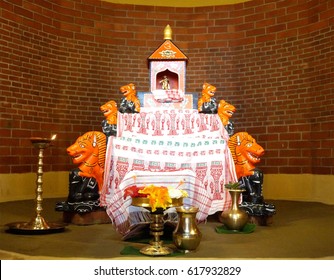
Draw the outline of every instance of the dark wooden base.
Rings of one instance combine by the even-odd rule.
[[[249,215],[249,223],[255,224],[261,226],[267,226],[273,223],[273,216],[253,216]]]
[[[100,224],[104,224],[111,223],[111,221],[109,217],[104,209],[100,209],[102,210],[98,210],[87,213],[66,212],[63,213],[63,219],[64,223],[68,223],[78,225],[87,225]]]

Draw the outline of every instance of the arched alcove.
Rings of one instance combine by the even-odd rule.
[[[164,89],[163,87],[163,83],[164,79],[166,79],[168,80],[169,88],[167,89],[175,90],[179,89],[179,76],[178,74],[173,72],[168,69],[165,70],[157,73],[156,78],[156,89]]]

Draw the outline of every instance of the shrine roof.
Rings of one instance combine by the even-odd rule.
[[[148,60],[188,60],[188,57],[174,44],[171,40],[167,39],[149,56]]]

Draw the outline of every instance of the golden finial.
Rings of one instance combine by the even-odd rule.
[[[172,40],[172,30],[169,24],[165,27],[164,32],[164,40]]]

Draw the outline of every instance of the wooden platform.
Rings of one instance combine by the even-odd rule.
[[[106,224],[111,223],[110,217],[106,213],[105,209],[100,209],[102,210],[99,210],[87,213],[64,212],[63,215],[63,222],[66,223],[78,225],[85,225],[102,224]],[[255,224],[259,226],[267,226],[272,224],[273,222],[273,216],[253,216],[249,215],[249,223]],[[221,221],[220,219],[220,215],[217,214],[218,220]]]
[[[63,213],[63,222],[78,225],[85,225],[104,224],[111,223],[111,221],[109,217],[104,209],[100,209],[102,210],[99,210],[87,213],[66,212]]]

